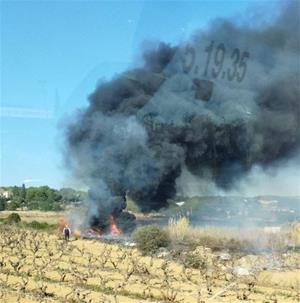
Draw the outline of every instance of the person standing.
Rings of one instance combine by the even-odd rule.
[[[70,236],[71,232],[71,231],[68,225],[65,225],[64,229],[63,230],[64,237],[65,241],[69,241]]]

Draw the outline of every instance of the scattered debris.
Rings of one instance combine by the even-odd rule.
[[[125,241],[124,244],[125,246],[130,247],[135,247],[136,245],[136,243],[132,241]]]
[[[231,259],[231,255],[227,252],[221,252],[218,257],[219,257],[220,260],[227,261]]]
[[[163,258],[169,255],[171,253],[168,251],[169,250],[163,247],[162,247],[158,249],[157,256],[159,258]]]
[[[233,273],[238,276],[247,276],[251,274],[249,270],[246,268],[238,266],[235,266],[233,270]]]

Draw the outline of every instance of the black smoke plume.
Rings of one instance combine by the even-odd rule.
[[[287,158],[299,150],[300,135],[298,126],[299,116],[299,3],[295,1],[281,7],[282,13],[269,24],[251,25],[237,25],[229,20],[216,20],[206,32],[196,33],[189,42],[192,46],[204,44],[207,39],[226,43],[233,47],[247,48],[251,53],[247,75],[246,88],[221,86],[210,81],[204,82],[197,76],[193,77],[181,67],[184,54],[183,45],[173,46],[162,43],[152,50],[143,54],[144,66],[126,71],[108,82],[101,83],[89,97],[89,105],[79,113],[74,121],[68,126],[66,134],[69,164],[76,176],[81,178],[90,189],[88,219],[91,225],[103,225],[109,214],[119,215],[126,206],[125,198],[126,194],[135,200],[143,211],[158,209],[167,205],[167,200],[176,194],[176,180],[181,174],[183,168],[195,175],[203,177],[208,171],[218,187],[225,189],[233,187],[236,180],[242,178],[253,165],[268,166]]]

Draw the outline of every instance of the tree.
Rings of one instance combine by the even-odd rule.
[[[23,185],[22,187],[14,186],[12,188],[12,199],[6,204],[6,208],[9,210],[15,210],[20,207],[24,206],[26,202],[25,203],[26,191],[24,184]]]
[[[15,210],[20,207],[21,202],[19,198],[20,197],[16,197],[14,198],[6,204],[6,209],[9,210]]]
[[[62,197],[62,202],[65,203],[71,203],[76,202],[85,201],[87,197],[87,193],[82,191],[78,191],[71,188],[63,188],[59,190],[59,192]]]
[[[6,206],[6,199],[4,197],[0,196],[0,211],[1,211],[5,210]]]
[[[26,191],[25,184],[22,184],[22,188],[20,190],[20,196],[25,203],[26,197]]]
[[[36,209],[48,211],[49,210],[62,210],[62,206],[65,202],[65,204],[82,201],[86,200],[87,194],[82,191],[77,191],[73,189],[69,188],[58,190],[51,188],[48,186],[32,187],[26,188],[24,183],[21,187],[15,186],[7,188],[7,190],[10,190],[13,194],[11,201],[0,201],[0,211],[4,209],[13,210],[22,207],[26,207],[31,210]]]
[[[15,186],[13,186],[12,190],[13,196],[19,196],[20,190],[19,192],[19,187]]]

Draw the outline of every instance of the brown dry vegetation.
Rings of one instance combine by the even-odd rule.
[[[299,260],[299,254],[294,252],[281,254],[250,255],[235,257],[225,260],[209,249],[199,246],[188,254],[187,259],[191,257],[201,261],[195,269],[183,258],[175,262],[168,258],[144,257],[136,249],[114,244],[109,244],[94,240],[78,240],[65,243],[59,235],[20,229],[2,225],[0,232],[0,302],[7,302],[103,302],[107,303],[170,302],[202,303],[207,302],[283,302],[299,302],[300,295],[299,290],[300,281]],[[234,271],[237,266],[251,269],[249,275],[241,276]]]
[[[269,233],[263,228],[256,227],[248,228],[208,226],[191,226],[188,219],[184,216],[177,219],[170,219],[167,229],[173,242],[173,247],[181,243],[194,247],[199,245],[208,247],[216,251],[226,249],[226,250],[239,252],[242,251],[251,252],[264,251],[281,252],[285,251],[288,245],[300,245],[300,223],[289,224],[280,226],[278,231],[272,232],[272,228],[269,228]]]
[[[49,212],[34,210],[33,210],[31,211],[1,211],[0,214],[0,218],[7,218],[10,214],[14,213],[18,213],[23,221],[28,222],[36,220],[37,221],[41,221],[46,222],[50,224],[57,224],[58,220],[58,218],[62,218],[65,214],[62,212],[47,211]]]

